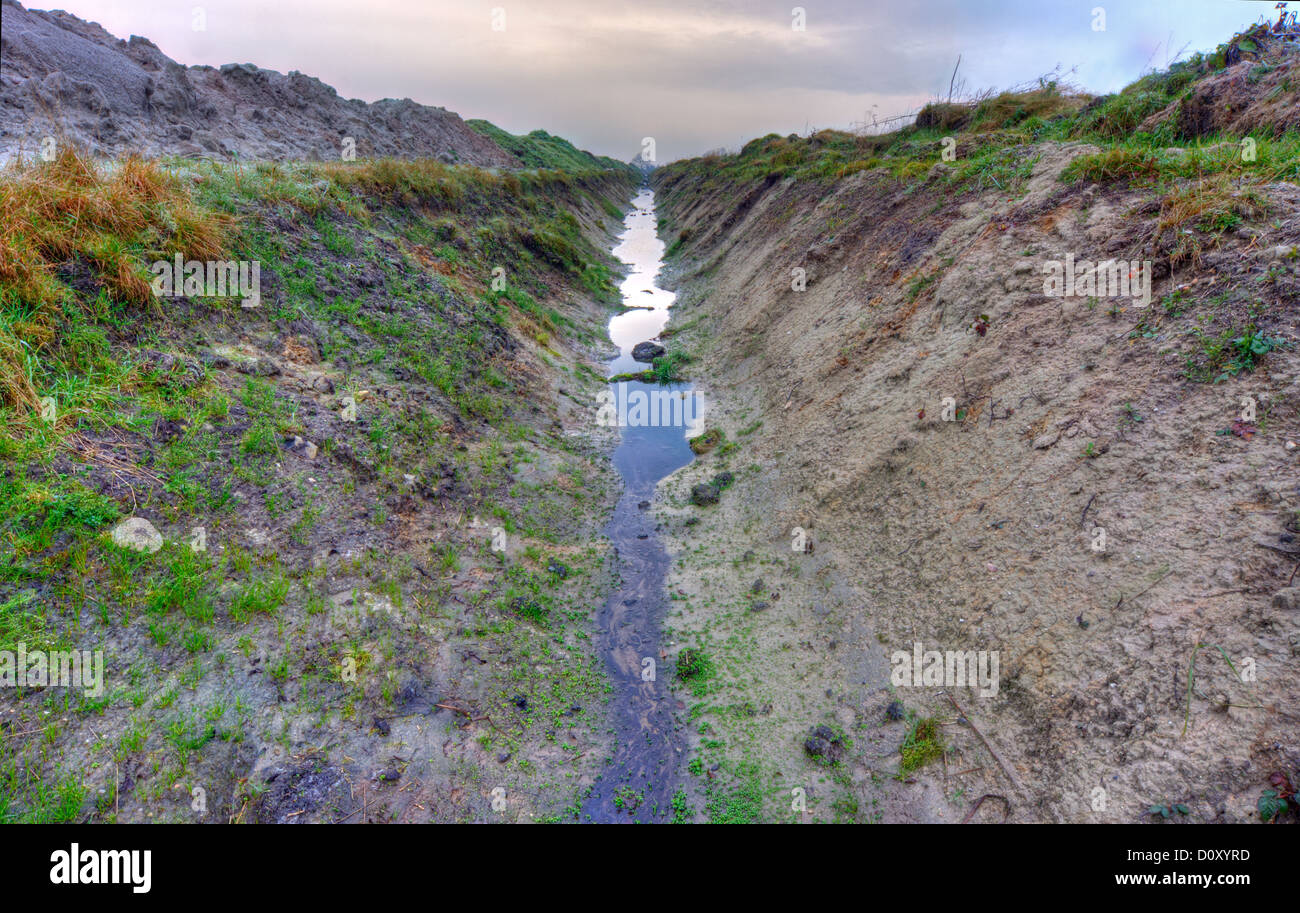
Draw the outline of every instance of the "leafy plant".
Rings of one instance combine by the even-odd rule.
[[[1176,814],[1186,816],[1190,814],[1190,810],[1187,805],[1180,803],[1168,803],[1167,801],[1163,804],[1158,804],[1150,806],[1148,810],[1148,814],[1153,816],[1158,815],[1163,819],[1168,819]]]
[[[1280,771],[1270,775],[1270,782],[1274,788],[1265,790],[1257,801],[1257,810],[1263,823],[1275,822],[1280,816],[1288,811],[1300,811],[1300,805],[1295,798],[1295,791],[1288,776]]]

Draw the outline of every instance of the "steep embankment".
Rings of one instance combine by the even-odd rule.
[[[1300,602],[1290,579],[1298,559],[1300,399],[1296,334],[1300,221],[1298,138],[1264,116],[1248,144],[1239,134],[1180,140],[1185,109],[1227,73],[1268,80],[1268,110],[1281,90],[1295,103],[1295,51],[1255,36],[1101,100],[1065,96],[1054,85],[969,107],[926,111],[920,126],[879,138],[834,134],[755,140],[739,154],[677,163],[655,173],[681,289],[672,344],[692,356],[691,377],[712,393],[710,420],[728,442],[669,481],[659,511],[678,562],[668,584],[680,608],[669,619],[679,642],[707,656],[690,696],[699,792],[713,820],[816,819],[961,821],[987,793],[1004,798],[1014,821],[1126,821],[1182,803],[1194,821],[1250,821],[1272,773],[1300,769],[1296,705]],[[1097,290],[1060,298],[1044,285],[1054,261],[1150,260],[1155,277],[1150,307]],[[890,683],[918,642],[925,651],[997,651],[997,690]],[[725,468],[736,476],[717,507],[693,507],[689,488]],[[1004,805],[988,798],[977,818],[999,821]]]
[[[386,99],[373,103],[344,99],[320,80],[295,71],[286,75],[246,63],[188,67],[171,60],[148,38],[117,39],[100,26],[60,11],[26,10],[14,0],[3,0],[0,81],[0,159],[42,154],[51,140],[58,146],[77,145],[107,156],[138,152],[149,156],[169,154],[222,159],[337,160],[347,151],[362,159],[377,156],[409,158],[437,157],[443,161],[485,166],[520,167],[519,160],[446,109],[418,104],[409,99]]]
[[[613,442],[592,419],[607,308],[617,300],[605,245],[634,186],[629,170],[504,175],[427,161],[288,166],[162,165],[131,160],[105,167],[65,151],[54,161],[10,169],[0,183],[5,234],[0,281],[0,651],[103,650],[103,691],[22,683],[0,689],[0,820],[411,821],[571,819],[610,748],[605,661],[590,644],[593,618],[610,586],[601,526],[618,492],[606,455]],[[155,298],[149,264],[176,257],[260,264],[260,306],[194,288]],[[114,539],[127,517],[157,532],[142,551]]]

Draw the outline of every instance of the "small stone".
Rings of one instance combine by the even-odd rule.
[[[260,357],[253,361],[240,363],[237,367],[241,373],[262,377],[276,376],[281,373],[278,365],[271,359],[264,357]]]
[[[828,726],[822,725],[814,728],[804,743],[805,752],[816,761],[821,764],[831,765],[837,762],[844,756],[845,748],[842,738]]]
[[[114,528],[111,535],[114,543],[122,547],[142,552],[155,553],[162,547],[163,541],[161,534],[147,519],[133,517],[124,521]]]
[[[652,342],[647,341],[636,344],[632,351],[632,356],[634,360],[646,363],[652,362],[655,358],[664,356],[667,350],[662,346]]]
[[[1280,590],[1273,595],[1272,606],[1275,608],[1294,611],[1300,608],[1300,587],[1290,587]]]
[[[690,499],[692,503],[698,506],[716,505],[719,501],[720,495],[720,490],[718,486],[712,483],[701,483],[692,487]]]

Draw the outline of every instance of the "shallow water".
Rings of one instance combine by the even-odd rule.
[[[610,596],[598,616],[598,645],[608,659],[614,691],[610,703],[616,738],[614,756],[584,804],[583,812],[596,822],[664,820],[669,814],[672,795],[678,785],[684,739],[675,727],[668,685],[672,672],[672,661],[661,657],[661,627],[667,604],[664,586],[668,565],[667,554],[656,536],[651,512],[638,506],[653,498],[657,482],[694,458],[687,442],[688,426],[677,423],[665,425],[629,425],[621,428],[621,440],[612,459],[626,486],[605,531],[616,551],[620,586]],[[608,375],[639,371],[649,366],[632,360],[631,351],[637,343],[655,338],[669,320],[674,294],[655,285],[666,247],[657,235],[653,192],[645,188],[633,199],[634,210],[625,218],[625,230],[613,251],[630,269],[621,289],[624,304],[644,309],[626,311],[611,318],[608,333],[621,352],[609,365]],[[618,389],[623,396],[669,393],[695,401],[689,384],[655,385],[629,382]],[[654,680],[646,681],[647,657],[654,663]],[[621,790],[624,808],[616,807],[615,797]]]

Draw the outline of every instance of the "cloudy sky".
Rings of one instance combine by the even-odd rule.
[[[1209,50],[1261,16],[1273,17],[1273,0],[932,0],[927,3],[866,0],[328,0],[99,0],[59,0],[58,7],[99,23],[116,36],[144,35],[174,59],[190,65],[241,62],[317,76],[348,98],[408,97],[471,117],[484,117],[517,134],[541,127],[599,153],[630,160],[646,136],[655,137],[659,161],[740,145],[754,136],[857,124],[909,111],[935,96],[946,96],[954,65],[961,54],[960,77],[970,89],[1018,85],[1060,67],[1070,81],[1091,91],[1115,91],[1152,67],[1163,67],[1182,51]],[[36,0],[25,0],[31,8],[55,7]],[[802,30],[794,10],[803,9]]]

